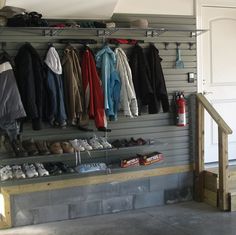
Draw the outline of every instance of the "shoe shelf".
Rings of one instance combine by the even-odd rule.
[[[24,157],[17,157],[12,153],[8,153],[10,154],[4,154],[1,156],[0,154],[0,165],[10,165],[28,163],[34,163],[39,162],[43,163],[48,162],[58,162],[71,161],[75,163],[76,161],[76,154],[74,153],[53,154],[45,155],[28,156]],[[153,142],[153,140],[147,140],[147,143],[144,145],[138,145],[126,147],[102,149],[91,150],[89,151],[84,151],[80,152],[81,159],[82,163],[87,161],[85,160],[93,160],[97,158],[108,157],[112,154],[117,153],[119,156],[119,154],[123,154],[129,150],[135,150],[139,152],[139,153],[148,152],[147,148],[153,149],[154,148],[158,148],[156,147],[167,145],[167,143],[165,143],[158,141]],[[78,159],[78,155],[77,153],[77,157]]]

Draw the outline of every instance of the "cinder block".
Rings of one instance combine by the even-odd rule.
[[[149,185],[150,183],[149,178],[144,178],[144,179],[128,181],[126,182],[122,182],[120,185],[120,191],[121,195],[137,194],[140,193],[149,192]]]
[[[129,210],[133,209],[133,196],[131,195],[127,196],[115,197],[109,199],[105,199],[102,201],[103,213],[115,213],[120,211]]]
[[[14,227],[19,226],[30,225],[34,223],[34,216],[33,211],[29,210],[25,210],[24,209],[20,210],[13,210],[12,217],[13,225]]]
[[[179,179],[178,174],[169,174],[171,175],[166,175],[151,177],[150,180],[150,191],[153,192],[161,190],[170,189],[178,187]]]
[[[179,178],[179,182],[178,186],[180,189],[184,187],[193,187],[193,172],[186,172],[178,174]]]
[[[81,200],[76,203],[70,204],[69,207],[69,218],[71,219],[81,217],[91,216],[96,215],[102,214],[102,202],[100,201],[83,201]]]
[[[13,196],[14,205],[16,209],[20,210],[21,209],[23,210],[30,209],[38,207],[50,205],[50,202],[49,191],[44,191],[42,192],[38,192],[23,194],[21,194]]]
[[[53,205],[55,206],[50,206],[37,208],[31,211],[33,212],[34,224],[37,224],[49,222],[63,220],[69,219],[68,206],[69,205]]]
[[[134,196],[134,208],[137,209],[142,208],[155,206],[164,205],[164,192],[162,191],[158,191],[160,192],[152,192],[140,194],[138,194]]]

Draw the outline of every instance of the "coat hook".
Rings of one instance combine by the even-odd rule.
[[[192,48],[194,44],[195,43],[190,42],[189,45],[189,50],[192,50]]]
[[[164,42],[165,48],[165,50],[168,50],[169,42]]]
[[[176,42],[176,46],[178,50],[179,48],[181,44],[182,43]]]

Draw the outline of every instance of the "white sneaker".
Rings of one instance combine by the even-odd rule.
[[[75,140],[71,140],[69,141],[73,147],[77,152],[81,151],[85,151],[85,147],[82,146],[81,142],[78,141],[78,139],[73,139]]]
[[[4,166],[6,167],[1,167],[0,169],[0,173],[1,181],[6,181],[4,180],[12,179],[13,177],[13,175],[11,167],[8,165]]]
[[[36,170],[34,165],[32,164],[24,163],[23,166],[23,168],[25,172],[27,177],[30,178],[39,176],[39,174]]]
[[[89,139],[89,143],[92,147],[94,149],[103,149],[103,145],[100,144],[97,137],[93,137]]]
[[[107,140],[105,137],[99,137],[99,139],[98,139],[100,143],[103,147],[104,148],[112,148],[112,146]]]
[[[35,163],[36,168],[39,174],[39,176],[49,176],[49,172],[45,169],[42,163]]]
[[[26,178],[26,176],[22,170],[21,166],[19,165],[14,165],[12,166],[13,178],[19,179],[24,178]]]
[[[88,151],[93,149],[91,145],[88,144],[87,140],[83,139],[78,139],[78,142],[81,146],[85,148],[85,150],[89,150]]]

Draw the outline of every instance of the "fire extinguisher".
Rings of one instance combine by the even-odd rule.
[[[177,122],[177,126],[185,126],[187,125],[186,118],[186,101],[184,97],[184,93],[182,92],[178,92],[176,95],[175,99],[176,105],[176,114]]]

